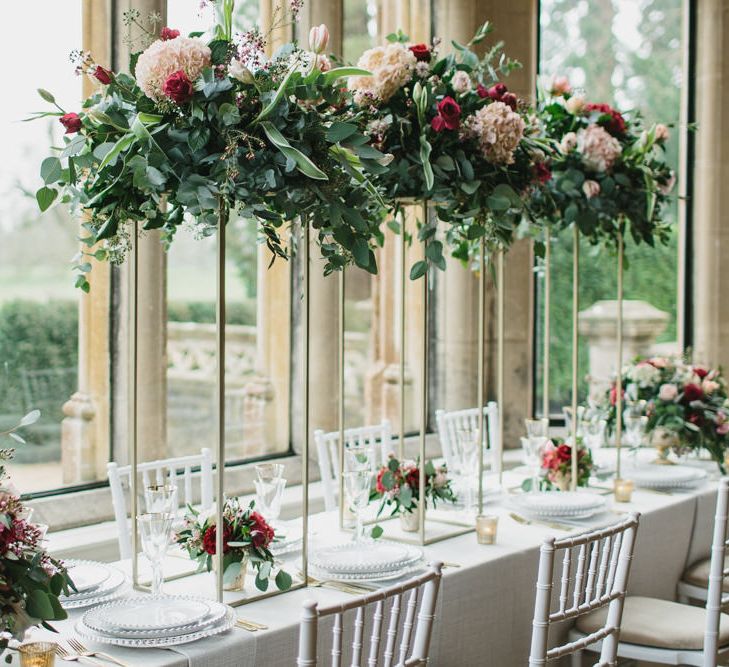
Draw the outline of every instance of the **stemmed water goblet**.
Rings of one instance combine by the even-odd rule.
[[[152,570],[152,580],[151,591],[153,596],[161,595],[162,591],[163,573],[162,563],[171,539],[173,517],[172,513],[156,512],[149,512],[136,517],[140,532],[143,553],[150,563]]]
[[[347,500],[350,507],[353,511],[355,515],[355,526],[354,541],[358,544],[363,542],[364,534],[364,527],[362,513],[369,503],[370,497],[372,477],[372,472],[368,469],[353,470],[345,471],[343,475],[344,487]]]
[[[472,509],[474,502],[474,488],[477,483],[479,471],[479,457],[481,450],[479,446],[479,429],[463,428],[458,430],[455,451],[456,472],[461,476],[465,484],[466,498],[464,503],[466,511]]]
[[[271,480],[262,480],[258,479],[254,480],[254,484],[256,492],[256,506],[269,523],[275,524],[280,515],[283,493],[285,489],[287,481],[284,477]]]
[[[169,483],[155,484],[149,485],[145,487],[144,492],[145,505],[147,513],[160,514],[169,514],[174,516],[176,514],[178,502],[177,489],[176,485]]]

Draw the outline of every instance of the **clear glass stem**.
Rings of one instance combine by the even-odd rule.
[[[152,574],[151,591],[153,596],[157,596],[162,594],[163,574],[162,564],[160,558],[157,558],[151,561],[152,569]]]
[[[364,526],[363,522],[361,509],[357,508],[355,514],[356,525],[355,528],[355,543],[362,543],[364,536]]]

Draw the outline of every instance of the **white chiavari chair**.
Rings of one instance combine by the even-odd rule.
[[[616,665],[616,651],[633,550],[639,522],[639,514],[632,514],[623,521],[611,526],[586,533],[557,540],[551,537],[544,540],[540,553],[529,667],[542,667],[550,661],[572,654],[573,664],[578,665],[580,650],[597,641],[602,641],[599,667],[612,667]],[[582,618],[595,610],[605,610],[604,619],[588,634],[569,639],[565,644],[549,648],[549,629],[552,624]],[[559,584],[559,596],[553,599],[553,589]],[[561,560],[561,571],[556,572],[555,564]]]
[[[170,483],[176,486],[178,503],[194,505],[198,500],[202,509],[210,509],[213,504],[213,462],[211,449],[203,448],[200,454],[141,463],[136,466],[141,477],[140,496],[143,489],[153,484],[160,485]],[[132,470],[130,466],[119,466],[113,462],[106,464],[118,536],[120,559],[131,558],[131,540],[128,513]],[[194,491],[194,481],[197,476],[199,486],[199,494]],[[194,468],[199,468],[199,473],[193,473]]]
[[[617,656],[654,663],[672,665],[691,665],[699,667],[715,667],[720,659],[724,662],[729,655],[729,615],[721,613],[722,605],[722,590],[724,579],[729,573],[724,562],[727,550],[729,495],[729,478],[723,478],[719,484],[713,535],[706,608],[702,608],[660,599],[632,596],[626,598],[623,614],[623,620],[617,652]],[[602,620],[597,613],[581,619],[571,637],[583,636]],[[599,646],[591,647],[587,650],[597,650]]]
[[[455,458],[454,454],[457,443],[458,431],[464,429],[476,431],[479,424],[478,407],[452,411],[436,410],[436,420],[439,438],[445,462],[449,469],[455,470]],[[484,434],[485,446],[491,452],[492,462],[492,470],[496,473],[500,472],[502,458],[501,453],[502,447],[499,432],[499,414],[497,402],[490,401],[483,409],[484,415]]]
[[[320,474],[326,511],[333,511],[337,506],[338,487],[340,467],[339,456],[339,443],[340,431],[335,431],[326,433],[319,429],[314,432],[314,439],[317,451]],[[373,472],[376,467],[386,462],[392,446],[391,424],[387,419],[380,424],[344,429],[344,448],[358,446],[371,448],[373,455]]]
[[[318,666],[317,645],[320,619],[334,615],[330,653],[332,667],[340,667],[344,665],[360,666],[364,658],[367,667],[425,667],[428,663],[430,643],[441,576],[442,563],[436,561],[430,565],[428,572],[396,585],[370,593],[364,596],[326,607],[319,607],[317,602],[307,601],[304,605],[301,621],[299,639],[298,667],[314,667]],[[346,654],[344,646],[345,613],[354,614],[354,623],[351,646]],[[366,625],[371,629],[368,643],[365,637]]]

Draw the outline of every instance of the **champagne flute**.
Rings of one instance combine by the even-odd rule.
[[[364,529],[362,515],[362,511],[367,507],[370,497],[372,474],[369,469],[364,470],[352,470],[344,472],[344,481],[345,491],[350,506],[354,511],[356,523],[354,541],[359,544],[363,541]]]
[[[173,518],[173,514],[156,512],[143,514],[136,517],[139,526],[143,553],[149,561],[152,568],[152,583],[151,592],[153,596],[159,596],[162,592],[163,571],[162,561],[167,551],[170,541]]]

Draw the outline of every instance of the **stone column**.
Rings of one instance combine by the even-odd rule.
[[[137,391],[139,462],[167,457],[166,427],[167,371],[166,333],[167,314],[166,303],[167,263],[159,231],[142,231],[139,240],[137,363],[138,367]],[[114,273],[114,296],[115,330],[113,338],[114,406],[114,460],[121,462],[127,461],[128,424],[127,420],[129,377],[129,261]],[[115,70],[126,71],[128,64],[129,49],[125,42],[126,29],[122,21],[123,11],[138,8],[144,21],[153,12],[158,12],[164,19],[166,4],[164,0],[121,0],[115,4],[116,33],[113,37],[115,41],[115,60],[112,64]]]
[[[695,89],[702,94],[695,95],[697,131],[695,138],[695,170],[694,189],[691,199],[693,206],[693,345],[695,358],[702,362],[729,367],[729,310],[724,306],[723,292],[729,281],[729,191],[726,186],[729,176],[729,121],[726,111],[729,100],[729,0],[699,0],[697,4],[695,41],[696,55]]]
[[[109,323],[110,309],[111,272],[109,264],[87,257],[93,268],[88,278],[92,290],[86,295],[79,290],[79,352],[78,389],[63,406],[64,417],[61,432],[63,483],[70,484],[99,479],[105,476],[105,464],[109,457],[110,425]],[[106,0],[88,0],[83,7],[83,48],[90,51],[98,63],[109,66],[111,47],[111,18]],[[85,76],[83,84],[84,96],[90,95],[95,85]],[[82,244],[80,250],[88,252],[88,248]],[[79,232],[85,236],[85,229]]]

